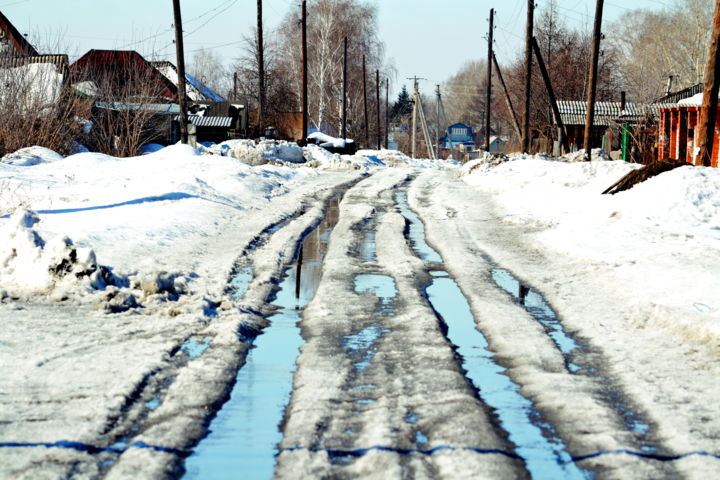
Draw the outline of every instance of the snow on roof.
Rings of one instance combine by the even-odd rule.
[[[688,98],[680,100],[677,105],[680,106],[702,106],[703,100],[704,92],[700,92]]]

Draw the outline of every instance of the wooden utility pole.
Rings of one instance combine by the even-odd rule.
[[[440,157],[440,116],[441,96],[440,87],[439,83],[436,87],[436,150],[439,159]]]
[[[388,149],[389,129],[389,78],[386,78],[386,86],[385,93],[386,93],[385,100],[385,131],[384,140],[385,148]]]
[[[532,37],[532,43],[533,49],[538,62],[539,67],[550,99],[551,106],[557,127],[559,131],[559,141],[565,151],[569,151],[565,129],[560,113],[552,84],[543,59],[539,46],[535,37]]]
[[[307,54],[307,19],[306,0],[302,0],[301,13],[301,37],[302,70],[302,140],[305,141],[308,135],[308,93]]]
[[[419,92],[419,88],[418,81],[421,79],[415,76],[416,77],[408,78],[408,80],[414,80],[413,107],[412,115],[411,138],[411,158],[415,158],[416,148],[416,139],[417,119]]]
[[[262,11],[262,0],[257,0],[257,36],[258,84],[259,91],[258,120],[261,137],[263,135],[265,112],[265,82],[264,59],[264,41],[263,34]]]
[[[347,61],[348,45],[348,41],[347,37],[344,37],[344,46],[343,69],[343,82],[342,105],[342,130],[341,134],[344,141],[347,137],[347,91],[348,77]]]
[[[233,101],[237,101],[238,83],[238,73],[234,71],[233,78]]]
[[[522,141],[523,137],[522,132],[519,121],[506,85],[502,76],[502,74],[494,52],[493,51],[492,59],[501,85],[503,89],[505,101],[508,108],[512,116],[513,122],[514,127],[519,140]]]
[[[695,161],[696,165],[710,166],[717,166],[717,162],[713,165],[712,158],[715,136],[717,117],[718,94],[720,89],[720,49],[718,43],[720,39],[720,2],[716,2],[711,41],[709,46],[708,55],[704,80],[705,82],[702,107],[700,113],[698,138],[699,144],[699,154]]]
[[[366,58],[363,54],[362,65],[363,94],[364,102],[364,147],[367,148],[369,147],[369,127],[367,89],[366,66]]]
[[[484,147],[486,152],[489,152],[490,146],[490,130],[491,108],[492,73],[493,40],[494,18],[494,9],[490,8],[490,12],[489,23],[488,44],[487,78],[486,103],[485,128],[485,138]]]
[[[376,117],[377,123],[377,148],[379,151],[382,147],[381,125],[380,120],[380,82],[379,69],[376,69],[376,107],[377,119]]]
[[[596,91],[600,41],[601,39],[601,31],[603,7],[604,0],[596,0],[596,8],[593,33],[591,61],[588,83],[588,93],[586,107],[586,118],[584,136],[584,146],[585,152],[584,157],[585,161],[591,161],[591,133],[593,122]]]
[[[187,96],[184,56],[183,39],[180,0],[173,0],[174,18],[177,68],[178,74],[178,97],[180,112],[180,131],[181,143],[188,144],[188,119]]]
[[[522,141],[523,147],[523,151],[527,154],[530,150],[530,107],[531,83],[532,61],[532,53],[531,40],[533,36],[534,8],[534,0],[528,0],[527,5],[526,43],[525,68],[526,68],[525,77],[525,94],[524,117]]]

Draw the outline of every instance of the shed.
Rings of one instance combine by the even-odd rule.
[[[465,151],[470,151],[474,149],[476,144],[473,139],[473,130],[471,126],[461,123],[457,123],[447,127],[446,134],[439,139],[440,147],[442,149],[458,149],[461,145]]]
[[[660,109],[660,133],[658,141],[659,145],[658,158],[662,160],[672,158],[694,164],[698,164],[697,156],[700,148],[696,146],[695,139],[697,137],[699,120],[703,94],[700,93],[692,97],[680,101],[675,105]],[[714,130],[714,139],[711,160],[711,167],[718,167],[718,152],[720,148],[720,105]]]

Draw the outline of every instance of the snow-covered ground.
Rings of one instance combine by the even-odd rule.
[[[581,163],[577,155],[557,161],[546,157],[519,155],[465,164],[411,159],[396,151],[360,151],[354,156],[331,154],[314,144],[303,148],[291,143],[237,140],[197,150],[179,144],[144,156],[123,159],[85,152],[65,158],[35,146],[2,158],[0,173],[0,366],[0,477],[35,478],[39,471],[62,477],[74,472],[92,477],[108,466],[88,459],[99,454],[80,446],[101,447],[100,455],[129,447],[124,443],[143,415],[151,419],[142,439],[112,471],[117,475],[154,477],[173,474],[164,463],[150,460],[157,448],[187,450],[202,433],[208,409],[221,401],[247,346],[232,346],[240,325],[262,326],[258,312],[301,235],[322,216],[322,205],[334,192],[367,176],[397,168],[396,176],[417,175],[408,198],[428,227],[428,238],[440,251],[465,292],[473,287],[473,275],[453,253],[443,221],[451,218],[482,252],[543,293],[569,328],[606,353],[616,377],[643,408],[656,413],[660,433],[678,453],[701,450],[717,454],[717,375],[720,371],[720,169],[684,166],[613,196],[599,194],[637,165],[599,158]],[[233,300],[227,285],[241,254],[255,251],[253,282],[241,305]],[[544,394],[526,364],[509,372],[526,381],[528,395],[539,404],[558,402]],[[139,408],[158,399],[143,397],[147,385],[177,377],[159,408]],[[188,342],[212,337],[212,345],[196,363],[182,352]],[[485,334],[503,357],[514,347],[491,330]],[[699,461],[698,472],[708,472],[708,463],[720,459],[684,459],[687,473]],[[616,446],[600,432],[591,433],[598,448]],[[49,448],[67,442],[78,442],[77,448]]]

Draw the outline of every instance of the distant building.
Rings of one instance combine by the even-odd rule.
[[[444,136],[439,139],[440,147],[442,149],[455,150],[461,150],[465,152],[474,150],[476,144],[473,139],[473,131],[472,127],[462,123],[457,123],[448,127]]]

